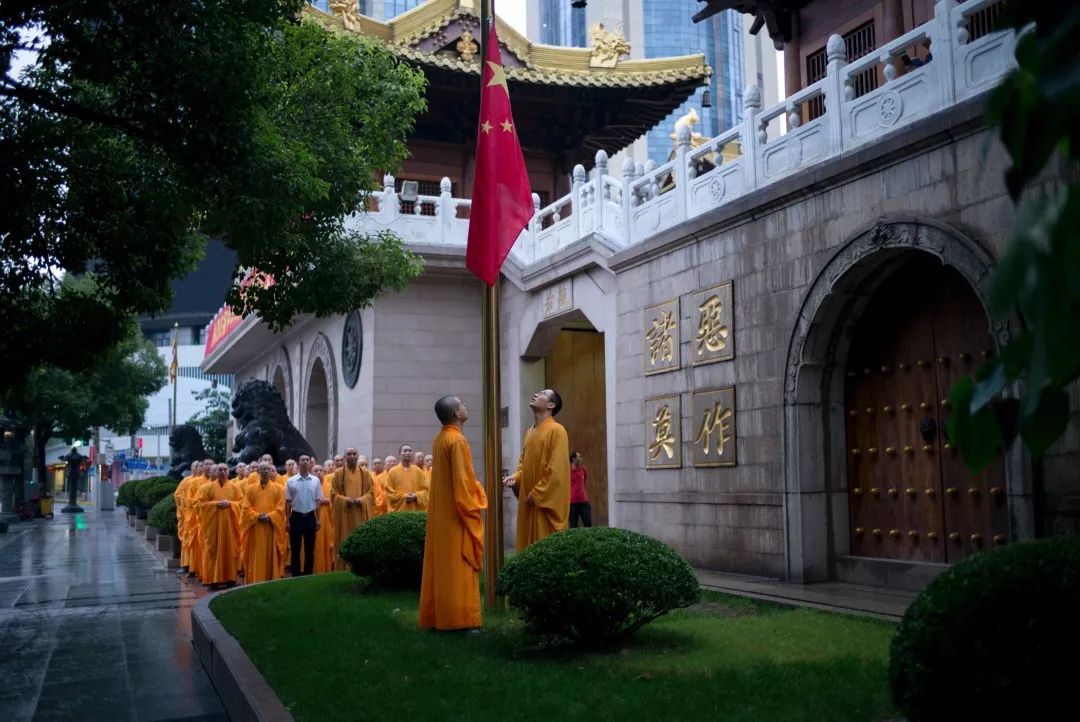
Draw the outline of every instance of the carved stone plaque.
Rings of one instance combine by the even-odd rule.
[[[711,288],[694,292],[691,297],[692,334],[691,355],[693,366],[734,359],[733,290],[732,281]]]
[[[647,469],[678,468],[682,467],[681,451],[682,447],[681,428],[681,404],[679,395],[647,399],[645,403],[645,465]]]
[[[646,308],[644,314],[643,346],[644,368],[645,376],[680,369],[680,338],[679,334],[680,312],[679,298],[678,298]]]
[[[342,372],[345,385],[349,388],[353,388],[357,381],[361,369],[363,350],[363,332],[361,319],[358,311],[354,311],[347,315],[344,327],[341,348]]]
[[[690,433],[693,467],[732,466],[736,465],[736,445],[737,441],[736,426],[735,391],[733,386],[697,391],[692,396],[692,403]]]

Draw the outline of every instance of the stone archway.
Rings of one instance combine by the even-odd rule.
[[[825,265],[807,291],[790,340],[784,377],[783,456],[786,576],[790,581],[809,582],[832,578],[837,556],[846,553],[849,542],[847,485],[845,469],[844,369],[855,325],[876,290],[905,254],[927,253],[956,270],[973,289],[985,308],[986,286],[994,262],[992,256],[975,241],[939,222],[913,219],[883,219],[846,242]],[[1032,512],[1029,465],[1022,451],[1014,448],[1006,457],[1006,477],[1015,538],[1030,536]],[[1010,340],[1008,324],[998,323],[991,328],[991,334],[998,345]]]
[[[283,347],[279,347],[271,363],[268,381],[275,387],[285,403],[286,410],[291,420],[296,418],[293,405],[293,376],[288,351]]]
[[[308,354],[301,399],[298,408],[302,422],[301,431],[321,459],[335,454],[337,446],[337,377],[332,348],[326,335],[320,332],[316,336]]]

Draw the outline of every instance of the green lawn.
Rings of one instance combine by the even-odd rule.
[[[609,720],[797,721],[885,720],[897,716],[888,701],[886,682],[887,648],[894,628],[888,623],[800,609],[793,610],[707,592],[701,605],[660,618],[615,651],[584,653],[541,645],[525,636],[512,614],[486,616],[482,635],[422,632],[416,628],[417,594],[370,592],[353,575],[338,573],[243,589],[214,599],[210,607],[242,645],[297,720],[317,722],[336,720]]]

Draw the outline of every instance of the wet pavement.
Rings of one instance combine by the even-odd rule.
[[[165,567],[127,524],[123,510],[69,515],[56,514],[56,519],[12,524],[8,534],[0,536],[0,721],[13,722],[28,720],[71,720],[97,722],[187,720],[192,722],[227,719],[223,708],[190,643],[192,603],[205,593],[201,586],[183,581]]]

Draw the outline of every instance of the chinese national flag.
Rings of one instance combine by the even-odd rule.
[[[495,26],[492,22],[486,50],[486,59],[481,73],[482,84],[476,158],[476,168],[472,194],[466,263],[468,269],[490,286],[496,282],[501,266],[519,235],[533,215],[531,190],[523,157],[512,115],[505,72],[501,64],[500,52]]]

